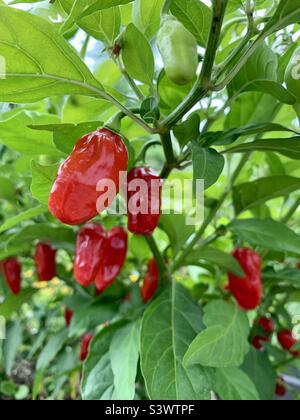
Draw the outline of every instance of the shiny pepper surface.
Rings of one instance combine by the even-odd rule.
[[[276,396],[280,397],[284,397],[287,393],[287,387],[285,382],[283,378],[278,376],[276,386],[276,392],[275,390]]]
[[[133,233],[139,235],[145,235],[150,236],[156,228],[160,219],[161,201],[161,195],[162,181],[160,177],[156,175],[154,171],[148,168],[135,168],[129,173],[127,178],[128,186],[127,196],[128,200],[128,230]]]
[[[35,265],[37,274],[40,281],[49,281],[53,279],[56,275],[56,250],[51,246],[45,243],[40,243],[36,246],[35,257]]]
[[[96,277],[96,289],[98,294],[102,293],[107,287],[111,285],[113,281],[117,278],[121,271],[125,262],[127,253],[128,245],[128,236],[126,231],[122,228],[116,227],[107,233],[107,237],[104,244],[102,248],[100,259],[101,263],[98,273]]]
[[[233,274],[229,273],[229,280],[230,290],[241,307],[246,310],[252,310],[259,306],[262,296],[262,281],[261,276],[262,264],[261,257],[251,249],[243,248],[234,251],[233,255],[240,264],[245,273],[245,278],[240,278]]]
[[[270,342],[270,338],[268,337],[263,337],[257,336],[253,338],[252,343],[253,347],[257,349],[258,350],[262,350],[264,348],[264,344],[262,343],[268,343]]]
[[[116,196],[114,195],[104,202],[100,204],[100,197],[106,192],[97,191],[97,186],[99,181],[108,180],[114,183],[116,195],[119,191],[120,185],[119,179],[120,173],[127,171],[128,157],[128,152],[120,136],[107,129],[100,129],[85,136],[78,141],[71,154],[67,159],[60,167],[57,177],[52,188],[49,200],[49,209],[52,214],[63,223],[73,225],[81,224],[90,220],[107,208]]]
[[[21,265],[19,261],[15,258],[9,258],[2,263],[2,268],[3,274],[7,284],[11,291],[14,295],[18,295],[20,293],[21,287]]]
[[[83,362],[86,360],[87,356],[88,356],[90,343],[93,338],[93,335],[89,333],[85,335],[84,335],[81,342],[80,356],[80,360]]]
[[[85,287],[88,286],[94,282],[101,263],[100,255],[106,239],[106,233],[101,225],[94,223],[89,223],[82,227],[78,233],[76,247],[76,253],[74,267],[74,276],[78,283]]]
[[[294,337],[291,331],[289,330],[283,330],[278,333],[278,340],[282,347],[284,349],[288,351],[294,356],[299,356],[300,354],[300,352],[298,351],[294,351],[292,350],[293,348],[298,342]]]
[[[184,85],[190,82],[192,82],[196,75],[198,64],[197,42],[195,38],[185,27],[182,23],[178,21],[175,17],[169,15],[164,17],[163,17],[157,39],[157,45],[164,64],[165,72],[170,80],[179,85]]]
[[[159,270],[156,262],[155,259],[151,259],[149,262],[146,275],[141,289],[141,293],[144,304],[145,303],[152,299],[153,296],[157,290],[159,283]]]

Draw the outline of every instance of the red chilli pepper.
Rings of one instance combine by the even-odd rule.
[[[86,287],[93,283],[99,270],[101,262],[100,255],[106,239],[106,233],[104,229],[101,225],[94,223],[89,223],[81,228],[77,237],[76,252],[74,267],[74,276],[78,283],[85,287]]]
[[[107,238],[102,248],[100,259],[101,264],[98,273],[96,277],[96,289],[98,294],[102,293],[108,286],[110,286],[120,273],[122,269],[126,259],[128,244],[128,236],[126,231],[122,228],[116,227],[107,233]]]
[[[257,336],[253,338],[252,343],[253,347],[257,349],[258,350],[262,350],[264,347],[263,343],[268,343],[270,342],[270,338],[268,337],[263,337]]]
[[[159,270],[156,262],[155,259],[151,259],[148,264],[148,267],[146,275],[141,289],[141,293],[144,304],[145,303],[152,299],[153,296],[157,290],[159,283]]]
[[[64,316],[65,318],[66,326],[69,327],[71,323],[72,318],[74,314],[70,309],[66,308],[65,309]]]
[[[93,335],[89,333],[85,335],[84,335],[81,341],[80,359],[82,363],[83,362],[84,362],[88,356],[90,343],[93,338]]]
[[[285,382],[283,378],[278,376],[276,386],[276,390],[275,392],[278,397],[284,397],[287,393],[287,387]]]
[[[295,339],[291,331],[286,329],[287,330],[283,330],[278,333],[278,340],[284,350],[286,350],[290,352],[290,354],[296,357],[300,355],[300,351],[294,351],[292,350],[294,346],[298,343],[297,339]]]
[[[261,257],[251,249],[242,248],[244,249],[236,249],[233,254],[234,258],[239,262],[245,273],[245,278],[240,278],[229,272],[229,281],[230,289],[232,293],[241,307],[246,310],[252,310],[258,307],[261,301],[262,295],[262,281],[261,277],[262,263]]]
[[[134,168],[128,175],[127,181],[128,185],[127,191],[128,205],[128,230],[133,233],[139,235],[145,235],[150,236],[156,228],[160,218],[162,181],[160,177],[152,170],[148,168]]]
[[[52,188],[48,204],[50,212],[63,223],[71,225],[75,225],[84,223],[90,220],[107,208],[108,208],[119,191],[120,185],[119,179],[121,170],[123,172],[127,171],[128,157],[128,153],[125,145],[120,136],[107,129],[100,129],[83,137],[78,141],[69,157],[61,165],[56,179]],[[97,191],[98,181],[108,180],[112,181],[115,188],[115,194],[111,195],[102,203],[98,202],[100,198],[107,197],[107,192]]]
[[[275,326],[273,319],[268,317],[263,317],[259,319],[258,324],[263,330],[266,334],[271,334],[274,332]]]
[[[53,279],[56,275],[56,250],[51,246],[45,243],[40,243],[36,246],[35,257],[35,265],[37,274],[40,281],[49,281]]]
[[[19,261],[15,258],[7,258],[2,264],[2,271],[7,284],[11,291],[14,295],[18,295],[20,293],[21,287],[21,265]]]

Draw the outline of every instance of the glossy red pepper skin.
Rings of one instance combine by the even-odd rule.
[[[22,280],[21,275],[22,268],[20,262],[15,258],[9,258],[2,262],[1,266],[1,270],[4,276],[6,282],[9,288],[14,295],[18,295],[20,293],[21,289],[21,284]]]
[[[80,358],[81,362],[84,362],[88,356],[90,343],[93,338],[93,335],[89,333],[85,335],[84,335],[81,341]]]
[[[71,323],[74,313],[70,309],[66,308],[65,309],[64,316],[65,318],[66,326],[69,327]]]
[[[287,330],[283,330],[278,333],[278,340],[284,350],[287,350],[291,355],[295,356],[295,357],[300,355],[300,351],[293,351],[292,349],[298,342],[294,337],[291,331],[286,329]]]
[[[93,283],[99,270],[101,262],[101,252],[106,240],[106,233],[104,229],[101,225],[94,223],[89,223],[82,227],[78,233],[76,247],[76,253],[74,267],[74,276],[78,283],[85,287],[86,287]]]
[[[262,261],[260,255],[250,249],[244,248],[234,250],[233,254],[234,258],[239,262],[245,273],[245,278],[240,278],[229,272],[229,280],[230,290],[241,307],[246,310],[252,310],[258,307],[261,301],[262,295],[262,280],[261,276],[262,266]]]
[[[258,324],[263,330],[266,334],[271,334],[274,332],[275,326],[273,319],[268,317],[263,317],[259,319]]]
[[[110,286],[120,273],[122,269],[126,259],[128,246],[128,234],[123,228],[117,227],[111,230],[107,233],[107,237],[102,249],[100,258],[101,262],[100,267],[98,273],[96,277],[96,289],[98,294],[102,293],[108,286]]]
[[[40,243],[36,245],[35,256],[35,266],[39,281],[51,281],[56,275],[56,250],[51,246],[45,243]]]
[[[154,231],[159,223],[161,207],[161,201],[162,179],[151,169],[142,167],[132,169],[128,175],[127,179],[128,187],[127,191],[128,205],[128,230],[134,234],[150,236]],[[138,186],[138,180],[145,181],[145,187],[144,194],[140,193],[140,189]],[[139,203],[140,208],[132,209],[130,203],[134,204],[137,201],[132,197],[140,198]],[[136,180],[137,185],[134,185]],[[146,206],[144,208],[142,203]]]
[[[78,141],[69,157],[60,167],[58,174],[51,191],[48,205],[51,213],[63,223],[71,225],[76,225],[84,223],[90,220],[107,208],[112,202],[114,197],[97,210],[97,200],[103,193],[97,190],[97,185],[99,181],[106,179],[113,181],[116,188],[116,193],[118,193],[120,188],[119,177],[121,171],[126,171],[128,162],[128,153],[125,145],[120,136],[107,129],[100,129],[92,133],[86,135]]]
[[[159,270],[156,262],[155,259],[151,259],[148,264],[147,272],[141,289],[141,293],[143,301],[145,304],[152,299],[153,295],[154,295],[158,288],[159,282]]]

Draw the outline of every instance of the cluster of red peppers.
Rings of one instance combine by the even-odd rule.
[[[107,233],[100,224],[94,223],[89,223],[81,228],[77,238],[76,253],[74,267],[74,276],[78,283],[85,287],[95,283],[97,292],[102,293],[117,277],[120,273],[126,259],[128,243],[128,234],[123,228],[115,227]]]
[[[41,242],[37,244],[34,258],[36,271],[39,281],[49,281],[53,279],[56,275],[56,250],[49,244]],[[0,269],[3,275],[7,285],[11,291],[14,295],[18,295],[21,291],[22,275],[22,266],[19,260],[14,257],[10,257],[0,263]]]

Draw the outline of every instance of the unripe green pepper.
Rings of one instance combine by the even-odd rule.
[[[157,37],[157,45],[163,61],[165,70],[167,75],[170,80],[179,85],[184,85],[192,81],[196,75],[198,65],[197,42],[194,36],[185,28],[183,24],[174,17],[166,14],[162,19],[161,27]]]
[[[288,89],[296,98],[298,103],[300,103],[300,48],[298,48],[295,52],[286,70],[285,75],[285,81]]]

